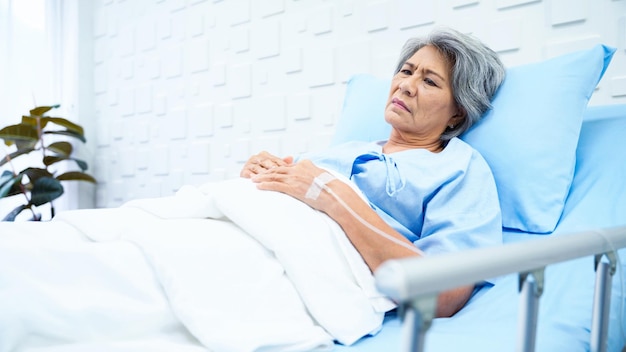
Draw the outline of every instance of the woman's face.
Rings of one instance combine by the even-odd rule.
[[[434,145],[436,151],[441,147],[440,137],[448,125],[455,125],[461,121],[462,115],[454,101],[451,80],[451,66],[434,46],[425,46],[420,49],[404,63],[399,72],[393,77],[390,92],[385,111],[385,120],[393,127],[390,139],[395,139],[399,143],[413,146],[429,148]]]

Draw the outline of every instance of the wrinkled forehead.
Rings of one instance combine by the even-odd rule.
[[[408,65],[414,68],[424,70],[432,71],[437,73],[443,77],[447,78],[451,76],[451,72],[452,66],[447,56],[437,48],[431,45],[426,45],[421,47],[405,60],[403,65]]]

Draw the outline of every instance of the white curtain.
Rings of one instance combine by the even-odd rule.
[[[87,18],[81,18],[79,14],[80,0],[0,0],[0,128],[20,122],[22,116],[35,106],[61,104],[60,109],[54,110],[54,115],[67,118],[85,126],[85,121],[78,121],[79,109],[79,73],[78,68],[80,60],[90,62],[92,44],[89,42],[81,57],[77,52],[80,31],[78,25],[80,20],[89,20],[92,5],[86,7],[83,11]],[[61,210],[88,206],[93,203],[93,191],[80,192],[78,185],[68,183],[65,187],[65,194],[54,202],[56,210]],[[23,200],[21,199],[9,200],[0,198],[0,219]],[[0,158],[12,150],[0,142]],[[17,163],[31,163],[27,160],[15,160],[15,167],[21,170],[25,166]],[[88,80],[86,84],[80,84],[88,94],[93,93]],[[0,168],[0,172],[11,166],[6,165]],[[87,42],[93,39],[86,35]],[[92,160],[87,160],[92,168]]]
[[[1,126],[19,122],[21,115],[36,105],[50,104],[52,97],[52,72],[55,64],[54,60],[51,60],[53,48],[49,39],[50,34],[48,17],[46,7],[56,1],[36,0],[0,0],[0,42],[2,46],[0,57],[0,67],[2,67],[0,103],[2,107],[2,114],[0,118]]]

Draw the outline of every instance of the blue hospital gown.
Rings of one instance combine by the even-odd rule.
[[[302,155],[299,159],[309,159],[320,167],[333,170],[352,180],[364,194],[372,207],[387,223],[426,253],[434,254],[502,243],[502,229],[500,209],[494,178],[488,165],[479,153],[460,139],[454,137],[443,151],[436,154],[424,149],[414,149],[388,154],[381,153],[384,142],[350,142],[336,146],[321,153],[310,153]]]

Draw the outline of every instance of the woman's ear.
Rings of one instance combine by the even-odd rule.
[[[460,124],[465,118],[467,114],[466,115],[466,110],[461,107],[457,107],[457,109],[456,114],[451,117],[449,121],[448,125],[456,126]]]
[[[458,105],[456,111],[457,109],[456,115],[452,116],[455,117],[457,117],[459,121],[461,121],[467,116],[467,112],[466,111],[463,107],[459,106]]]

